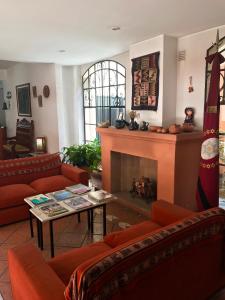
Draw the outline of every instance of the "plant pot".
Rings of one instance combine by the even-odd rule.
[[[97,189],[99,190],[102,189],[102,171],[100,171],[94,170],[96,171],[92,171],[90,174],[90,178],[92,186],[93,186]]]

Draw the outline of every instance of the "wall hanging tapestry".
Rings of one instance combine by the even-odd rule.
[[[159,58],[160,52],[156,52],[151,54],[136,58],[132,59],[132,109],[137,110],[152,110],[156,111],[158,106],[159,81]]]

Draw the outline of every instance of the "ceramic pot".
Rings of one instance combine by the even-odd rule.
[[[169,133],[173,134],[177,134],[181,132],[182,130],[181,129],[181,125],[173,124],[169,126]]]

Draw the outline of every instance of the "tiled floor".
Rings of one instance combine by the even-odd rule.
[[[54,223],[55,243],[55,255],[62,253],[76,247],[80,247],[93,242],[101,240],[103,238],[102,233],[102,213],[101,209],[96,209],[94,216],[94,233],[92,236],[88,231],[87,224],[86,213],[81,213],[81,223],[78,223],[76,216],[68,217],[60,220]],[[2,227],[0,227],[0,291],[4,300],[11,300],[12,296],[9,276],[8,272],[7,255],[8,248],[14,247],[27,242],[32,242],[37,246],[36,237],[32,238],[30,236],[29,221],[24,221],[18,223]],[[131,209],[114,202],[107,205],[107,232],[111,232],[116,230],[120,230],[130,224],[136,224],[147,218],[144,216]],[[43,255],[46,259],[50,259],[49,238],[48,226],[46,224],[43,229],[44,235],[44,246]],[[34,233],[36,234],[36,227],[34,227]]]

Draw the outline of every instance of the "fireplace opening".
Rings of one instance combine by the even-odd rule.
[[[111,151],[111,173],[112,171],[111,178],[112,178],[111,185],[111,190],[118,198],[122,200],[128,204],[133,205],[145,210],[149,210],[150,206],[153,201],[157,199],[157,161],[145,158],[113,151]]]

